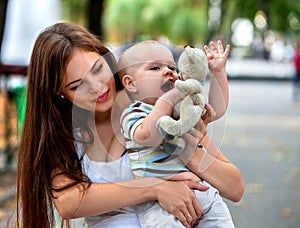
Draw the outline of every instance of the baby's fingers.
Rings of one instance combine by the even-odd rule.
[[[224,56],[227,58],[229,55],[230,50],[230,46],[231,45],[227,44],[224,52]]]
[[[208,59],[209,60],[214,58],[214,55],[211,51],[207,45],[205,45],[204,48],[205,51]]]
[[[219,53],[223,53],[224,51],[224,49],[221,41],[219,40],[217,41],[218,51]]]

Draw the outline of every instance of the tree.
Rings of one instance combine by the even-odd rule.
[[[102,14],[105,0],[61,0],[62,4],[62,9],[63,17],[65,20],[73,22],[81,25],[85,27],[90,30],[93,34],[97,35],[100,39],[103,39],[104,34],[103,33],[102,21],[103,17]]]
[[[62,14],[63,20],[68,21],[87,27],[88,4],[88,0],[61,0],[62,10]]]
[[[89,1],[88,12],[88,29],[96,35],[103,39],[102,17],[102,16],[104,0],[91,0]]]
[[[125,42],[131,41],[138,36],[143,35],[154,38],[160,35],[164,35],[168,37],[175,43],[187,43],[192,44],[196,42],[206,43],[216,34],[222,34],[227,37],[231,37],[231,26],[234,20],[238,18],[246,18],[253,22],[258,11],[262,11],[266,17],[268,24],[267,29],[274,30],[284,34],[293,33],[300,33],[300,0],[246,0],[172,0],[88,0],[61,0],[63,4],[63,12],[68,20],[84,25],[97,35],[106,41]],[[218,3],[220,10],[220,16],[212,28],[209,24],[210,11],[211,6]]]
[[[8,0],[1,0],[0,3],[0,52],[1,54],[1,50],[3,38],[5,28],[6,14],[7,10]]]
[[[193,44],[196,42],[203,42],[207,29],[207,20],[205,11],[206,7],[206,0],[192,0],[188,1],[184,0],[125,0],[110,0],[106,6],[104,15],[105,21],[104,20],[106,36],[118,42],[130,42],[138,36],[145,35],[151,38],[156,38],[157,36],[164,35],[171,39],[175,43],[185,43]]]
[[[229,19],[230,24],[237,18],[241,17],[243,18],[247,18],[252,21],[254,20],[255,16],[258,11],[262,11],[266,15],[266,19],[268,23],[268,29],[274,30],[284,34],[287,34],[291,32],[296,33],[300,33],[300,1],[296,0],[284,0],[286,1],[278,0],[249,0],[245,1],[241,0],[222,0],[222,14],[223,16],[221,21],[222,25],[220,28],[221,31],[225,31],[225,27],[228,27],[228,23],[224,24],[224,21],[228,21],[226,20]],[[297,19],[299,28],[298,29],[295,27],[293,28],[290,23],[290,18],[292,15],[296,21]]]

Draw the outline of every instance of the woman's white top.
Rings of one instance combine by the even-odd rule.
[[[105,183],[126,181],[134,179],[130,166],[129,158],[127,152],[123,156],[116,160],[109,162],[100,162],[91,160],[85,153],[83,158],[82,163],[83,172],[89,177],[92,182],[100,182]],[[89,227],[93,228],[104,227],[115,228],[119,227],[138,228],[140,227],[135,213],[133,207],[126,207],[118,210],[96,216],[86,217],[86,221]],[[82,154],[81,153],[80,145],[79,147],[77,143],[77,149],[78,154]],[[98,203],[101,204],[100,200]]]

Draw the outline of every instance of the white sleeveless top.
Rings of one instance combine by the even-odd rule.
[[[131,170],[129,158],[127,152],[123,156],[116,160],[109,162],[100,162],[91,160],[85,153],[83,158],[82,163],[83,172],[89,177],[92,182],[100,182],[105,183],[126,181],[134,179],[134,176]],[[114,211],[96,216],[86,217],[85,219],[87,223],[90,228],[101,228],[105,227],[114,228],[122,227],[135,228],[140,228],[136,215],[134,211],[133,207],[126,207]],[[77,145],[77,152],[79,155],[82,153],[81,146]],[[101,203],[99,200],[99,204]]]

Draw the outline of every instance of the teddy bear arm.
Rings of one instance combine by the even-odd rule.
[[[190,96],[186,96],[182,101],[180,107],[180,117],[177,121],[169,116],[164,116],[160,118],[157,122],[157,126],[159,131],[164,137],[165,138],[171,139],[172,137],[170,136],[180,136],[185,133],[189,131],[196,125],[199,120],[201,116],[203,111],[203,107],[196,105],[193,104],[194,101],[192,100]]]
[[[181,91],[182,92],[187,94],[202,93],[203,91],[202,87],[201,86],[200,82],[194,79],[187,79],[186,81],[178,80],[175,83],[175,87]]]
[[[179,134],[181,131],[181,126],[179,122],[179,120],[175,120],[169,116],[163,116],[159,118],[156,124],[156,126],[158,129],[160,133],[164,138],[169,139],[169,140],[174,138],[176,136],[181,134]]]
[[[198,94],[194,94],[190,96],[192,100],[194,105],[196,105],[200,106],[201,109],[204,109],[205,107],[205,103],[209,102],[208,101],[208,99],[206,95],[205,94],[197,93]]]
[[[179,135],[181,135],[191,130],[198,122],[201,117],[203,111],[203,107],[198,105],[197,103],[195,106],[194,101],[191,96],[186,96],[188,97],[184,98],[181,104],[180,109],[180,117],[179,121],[178,121],[181,127],[181,131]]]

